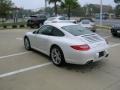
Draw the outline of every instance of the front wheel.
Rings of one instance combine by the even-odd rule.
[[[24,45],[26,50],[30,50],[31,48],[30,42],[28,38],[26,36],[24,39]]]
[[[57,66],[61,66],[65,64],[65,61],[64,56],[62,51],[59,47],[55,46],[51,49],[50,56],[50,57],[54,65],[55,64]]]

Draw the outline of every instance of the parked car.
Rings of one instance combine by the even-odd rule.
[[[42,25],[43,25],[45,20],[47,20],[47,17],[44,15],[34,15],[30,16],[30,17],[27,21],[27,26],[33,28],[39,28],[41,24]]]
[[[120,36],[120,25],[115,25],[111,28],[111,32],[113,36]]]
[[[27,32],[24,38],[24,44],[26,49],[29,50],[32,48],[33,49],[35,49],[49,56],[50,56],[51,59],[53,63],[54,64],[58,66],[64,65],[65,63],[82,64],[86,64],[90,62],[95,62],[103,59],[107,57],[108,57],[108,52],[107,50],[108,46],[105,39],[104,39],[100,36],[94,33],[87,29],[82,27],[79,25],[71,23],[50,23],[52,24],[44,25],[37,30],[33,32]]]
[[[95,22],[91,19],[81,19],[79,23],[81,26],[89,29],[94,32],[96,32],[96,27]]]
[[[66,17],[62,16],[58,16],[56,17],[51,17],[47,19],[44,23],[44,25],[51,23],[76,23],[76,20],[68,20]]]

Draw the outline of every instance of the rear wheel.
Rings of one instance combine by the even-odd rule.
[[[62,51],[59,47],[55,46],[51,49],[50,53],[50,57],[54,65],[55,64],[57,66],[61,66],[65,64],[65,61],[64,56]]]
[[[29,39],[26,37],[24,39],[24,45],[26,50],[31,50],[31,47]]]

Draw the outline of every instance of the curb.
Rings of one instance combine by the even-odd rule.
[[[108,29],[110,30],[111,28],[111,26],[107,26],[101,25],[103,26],[97,25],[96,24],[97,28]]]

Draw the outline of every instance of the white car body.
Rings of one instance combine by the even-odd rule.
[[[96,30],[95,23],[90,21],[91,20],[82,20],[79,22],[79,26],[80,25],[85,28],[87,28],[91,30],[94,29],[92,30]]]
[[[65,17],[61,16],[56,16],[58,17],[51,17],[47,19],[44,23],[44,25],[46,25],[52,23],[76,23],[76,20],[66,20]],[[61,20],[61,18],[62,18],[62,19]]]
[[[86,35],[75,36],[66,31],[62,28],[63,26],[76,25],[78,24],[66,23],[58,23],[52,24],[52,23],[47,25],[55,27],[64,33],[64,36],[63,37],[51,36],[44,35],[40,34],[35,34],[32,32],[27,32],[25,36],[29,38],[30,42],[32,48],[37,50],[49,56],[50,54],[50,47],[51,49],[52,45],[56,45],[60,47],[64,55],[65,61],[65,62],[75,64],[85,64],[92,61],[93,62],[94,62],[104,59],[108,56],[108,50],[107,52],[108,45],[105,40],[106,39],[104,39],[100,36],[94,33]],[[84,44],[88,44],[90,46],[90,50],[86,51],[82,51],[76,50],[70,47],[73,45],[82,45]],[[104,55],[100,57],[99,57],[100,52],[103,52],[104,50]]]

